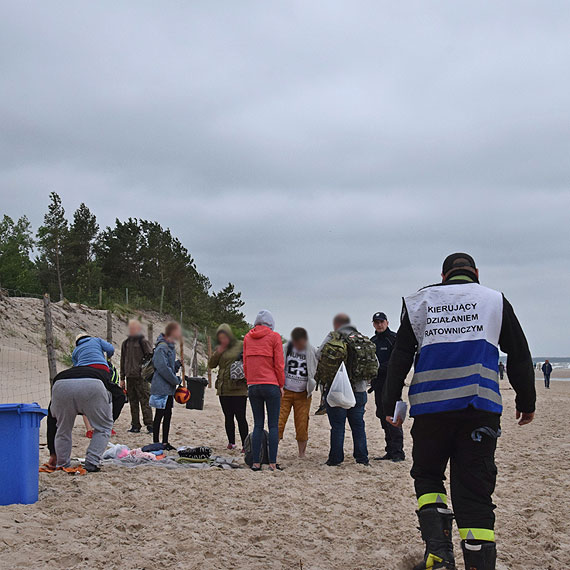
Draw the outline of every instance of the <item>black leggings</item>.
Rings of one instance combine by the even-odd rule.
[[[246,410],[247,396],[219,396],[220,402],[225,418],[225,430],[230,444],[235,444],[235,425],[234,418],[237,420],[242,446],[249,432],[249,429],[246,417]]]
[[[169,443],[169,433],[172,414],[173,402],[173,396],[168,396],[165,408],[163,409],[156,409],[153,424],[153,442],[158,444],[160,437],[159,437],[161,421],[163,421],[163,434],[162,443]]]

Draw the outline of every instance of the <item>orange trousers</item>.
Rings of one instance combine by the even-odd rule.
[[[279,421],[279,439],[283,438],[284,430],[292,408],[294,413],[294,419],[296,435],[296,440],[301,442],[308,441],[308,432],[309,418],[312,396],[307,399],[307,391],[296,392],[285,389],[281,402]]]

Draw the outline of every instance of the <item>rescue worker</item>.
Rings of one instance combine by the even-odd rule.
[[[379,363],[379,367],[377,377],[372,383],[368,393],[374,392],[376,408],[376,415],[379,419],[385,435],[385,455],[373,458],[376,460],[390,460],[394,462],[400,462],[405,459],[405,455],[403,447],[403,432],[402,427],[397,428],[386,421],[383,411],[382,396],[383,389],[386,378],[389,360],[395,343],[396,335],[389,327],[389,322],[385,312],[376,312],[372,318],[372,323],[376,333],[370,338],[376,347],[376,355]]]
[[[511,306],[502,294],[479,284],[479,272],[472,257],[464,253],[456,253],[447,257],[443,264],[441,284],[424,288],[404,299],[401,323],[390,362],[383,396],[385,419],[397,427],[403,422],[399,417],[396,422],[390,417],[401,394],[405,379],[415,359],[414,376],[409,390],[410,414],[415,420],[412,428],[413,448],[413,466],[411,471],[418,501],[418,515],[422,537],[426,544],[424,559],[413,570],[455,568],[452,537],[452,521],[456,517],[466,568],[473,570],[494,570],[496,562],[493,494],[497,473],[494,458],[502,410],[498,379],[499,348],[507,354],[508,379],[515,391],[516,416],[521,426],[530,423],[534,417],[536,395],[533,365],[526,338]],[[444,484],[446,465],[450,462],[451,496],[455,513],[450,510]]]

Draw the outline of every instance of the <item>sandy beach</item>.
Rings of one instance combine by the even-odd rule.
[[[249,469],[192,471],[108,466],[100,473],[77,478],[62,473],[40,474],[40,497],[37,505],[0,507],[0,553],[9,568],[108,568],[149,569],[161,566],[173,568],[376,569],[409,569],[423,552],[414,512],[415,505],[409,458],[402,464],[373,461],[370,469],[355,464],[350,456],[351,443],[347,432],[348,459],[341,468],[325,468],[329,430],[327,417],[311,417],[308,459],[297,460],[292,422],[288,425],[279,458],[286,471],[253,473]],[[514,421],[513,392],[503,383],[505,410],[497,458],[499,473],[496,495],[499,569],[567,569],[570,544],[568,459],[570,455],[570,382],[554,381],[548,392],[537,378],[538,414],[534,423],[521,429]],[[174,435],[170,440],[177,445],[208,444],[219,454],[227,454],[222,415],[213,389],[207,391],[205,411],[189,411],[177,405],[173,419]],[[371,458],[383,451],[382,432],[369,402],[366,419]],[[126,408],[116,426],[118,434],[113,440],[135,447],[149,443],[149,436],[128,434],[129,414]],[[74,453],[82,458],[88,441],[83,437],[82,422],[78,419],[74,433]],[[409,432],[412,421],[405,421],[406,451],[411,449]],[[41,460],[47,459],[47,449],[42,445]]]

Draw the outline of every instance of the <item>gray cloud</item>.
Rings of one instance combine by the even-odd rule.
[[[303,323],[317,339],[325,334],[335,311],[348,311],[364,331],[374,310],[386,310],[396,326],[401,296],[437,279],[442,258],[453,250],[469,250],[479,262],[484,282],[505,292],[517,310],[536,354],[570,354],[568,343],[561,333],[570,316],[567,294],[569,273],[570,137],[567,103],[570,98],[568,6],[562,1],[465,5],[444,1],[432,3],[355,2],[172,4],[61,3],[58,10],[41,2],[6,5],[0,24],[0,184],[2,210],[14,216],[27,212],[37,227],[52,189],[60,192],[69,211],[85,200],[105,225],[129,216],[157,219],[180,237],[217,288],[232,280],[243,291],[250,320],[261,307],[273,309],[282,333]]]

